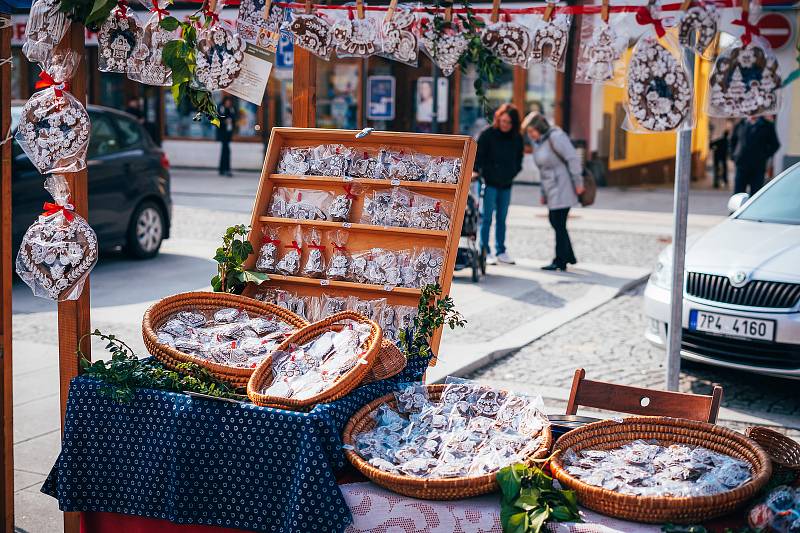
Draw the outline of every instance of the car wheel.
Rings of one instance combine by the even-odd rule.
[[[163,214],[158,205],[150,201],[144,201],[134,210],[128,230],[126,251],[133,257],[142,259],[151,258],[157,255],[164,238],[165,223]]]

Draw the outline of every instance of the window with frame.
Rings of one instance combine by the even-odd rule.
[[[90,113],[91,127],[91,133],[88,151],[88,159],[109,154],[119,151],[119,141],[117,137],[117,133],[112,122],[108,117],[101,114]]]

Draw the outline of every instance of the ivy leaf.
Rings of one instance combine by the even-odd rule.
[[[180,25],[178,19],[172,16],[169,16],[164,18],[160,21],[159,26],[163,29],[170,32],[177,30]]]
[[[544,525],[550,514],[549,509],[547,508],[540,508],[533,511],[530,516],[530,523],[529,530],[534,533],[540,533]]]
[[[510,502],[519,493],[521,485],[519,479],[515,473],[514,469],[515,465],[502,468],[496,475],[496,479],[502,491],[503,499]],[[404,335],[404,331],[400,333]]]
[[[260,284],[264,282],[269,280],[269,276],[265,273],[258,272],[254,271],[244,271],[242,281],[245,283],[254,282],[252,283]]]

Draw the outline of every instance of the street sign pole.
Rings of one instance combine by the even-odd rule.
[[[692,138],[692,128],[677,133],[674,189],[672,247],[673,245],[671,281],[670,315],[668,327],[668,343],[666,373],[666,389],[673,391],[678,390],[680,373],[681,359],[680,353],[681,347],[684,273],[687,229],[689,186],[691,176]],[[694,53],[688,48],[684,48],[682,52],[684,63],[687,65],[690,83],[694,88]]]

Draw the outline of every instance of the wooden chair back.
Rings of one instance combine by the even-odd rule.
[[[585,379],[585,369],[579,368],[575,373],[566,412],[567,415],[575,415],[579,406],[587,407],[643,416],[666,416],[715,423],[717,419],[723,392],[722,386],[714,386],[711,396],[648,389],[589,380]]]

